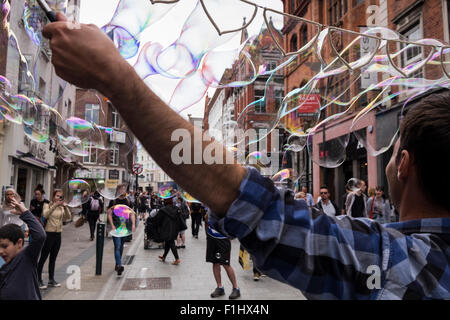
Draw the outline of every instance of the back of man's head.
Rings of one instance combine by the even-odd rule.
[[[448,190],[447,185],[450,178],[450,96],[450,90],[443,91],[445,92],[432,94],[423,99],[415,106],[410,109],[405,116],[400,126],[400,144],[396,159],[398,163],[400,159],[401,150],[406,150],[411,154],[412,160],[417,172],[418,182],[426,197],[430,202],[450,211],[450,203],[447,198],[448,196]]]
[[[14,224],[8,224],[0,228],[0,239],[5,239],[10,241],[14,244],[17,244],[18,240],[20,239],[24,240],[24,234],[22,230],[18,225]]]

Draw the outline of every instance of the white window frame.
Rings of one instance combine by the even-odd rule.
[[[112,109],[112,127],[116,129],[120,129],[120,122],[121,122],[119,113],[114,109]]]
[[[112,162],[109,164],[113,166],[118,166],[119,164],[120,152],[120,148],[119,144],[115,143],[113,145],[112,143],[111,149],[110,149],[112,153]]]
[[[83,157],[83,163],[88,164],[96,164],[98,159],[98,151],[96,147],[95,149],[95,145],[91,144],[89,145],[84,147],[84,151],[85,150],[87,149],[89,154],[88,155]],[[94,149],[95,151],[95,161],[91,161],[93,160],[92,157],[94,153]]]
[[[85,120],[89,121],[96,124],[99,124],[100,111],[100,107],[99,104],[86,104],[85,107]],[[97,116],[97,121],[93,121],[95,120],[94,118],[95,112]]]
[[[448,42],[450,42],[450,19],[449,15],[450,11],[450,0],[442,0],[443,15],[444,35],[444,40]]]

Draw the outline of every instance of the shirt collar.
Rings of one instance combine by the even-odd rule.
[[[390,223],[386,224],[386,227],[395,229],[404,234],[423,233],[448,234],[450,234],[450,218],[430,218],[426,219],[420,219],[394,223]]]

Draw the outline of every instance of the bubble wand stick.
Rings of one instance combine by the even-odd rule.
[[[56,14],[50,7],[46,2],[45,0],[37,0],[38,3],[41,8],[45,13],[50,22],[55,22],[57,21],[56,16]]]

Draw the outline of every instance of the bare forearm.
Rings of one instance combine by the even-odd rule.
[[[117,90],[106,92],[116,108],[130,128],[152,157],[164,171],[176,181],[179,185],[193,196],[207,205],[215,212],[219,214],[225,214],[231,204],[237,196],[239,186],[245,174],[245,170],[240,165],[234,164],[225,164],[227,159],[232,159],[227,150],[218,142],[202,141],[201,153],[211,143],[218,144],[217,148],[221,148],[223,152],[223,164],[193,164],[194,161],[177,165],[171,159],[172,150],[180,141],[171,141],[173,131],[180,129],[186,129],[190,134],[191,140],[191,160],[193,160],[195,151],[194,144],[194,130],[197,130],[196,135],[202,136],[201,130],[185,120],[170,108],[146,86],[131,68],[124,71],[127,73],[126,82],[120,91]]]

